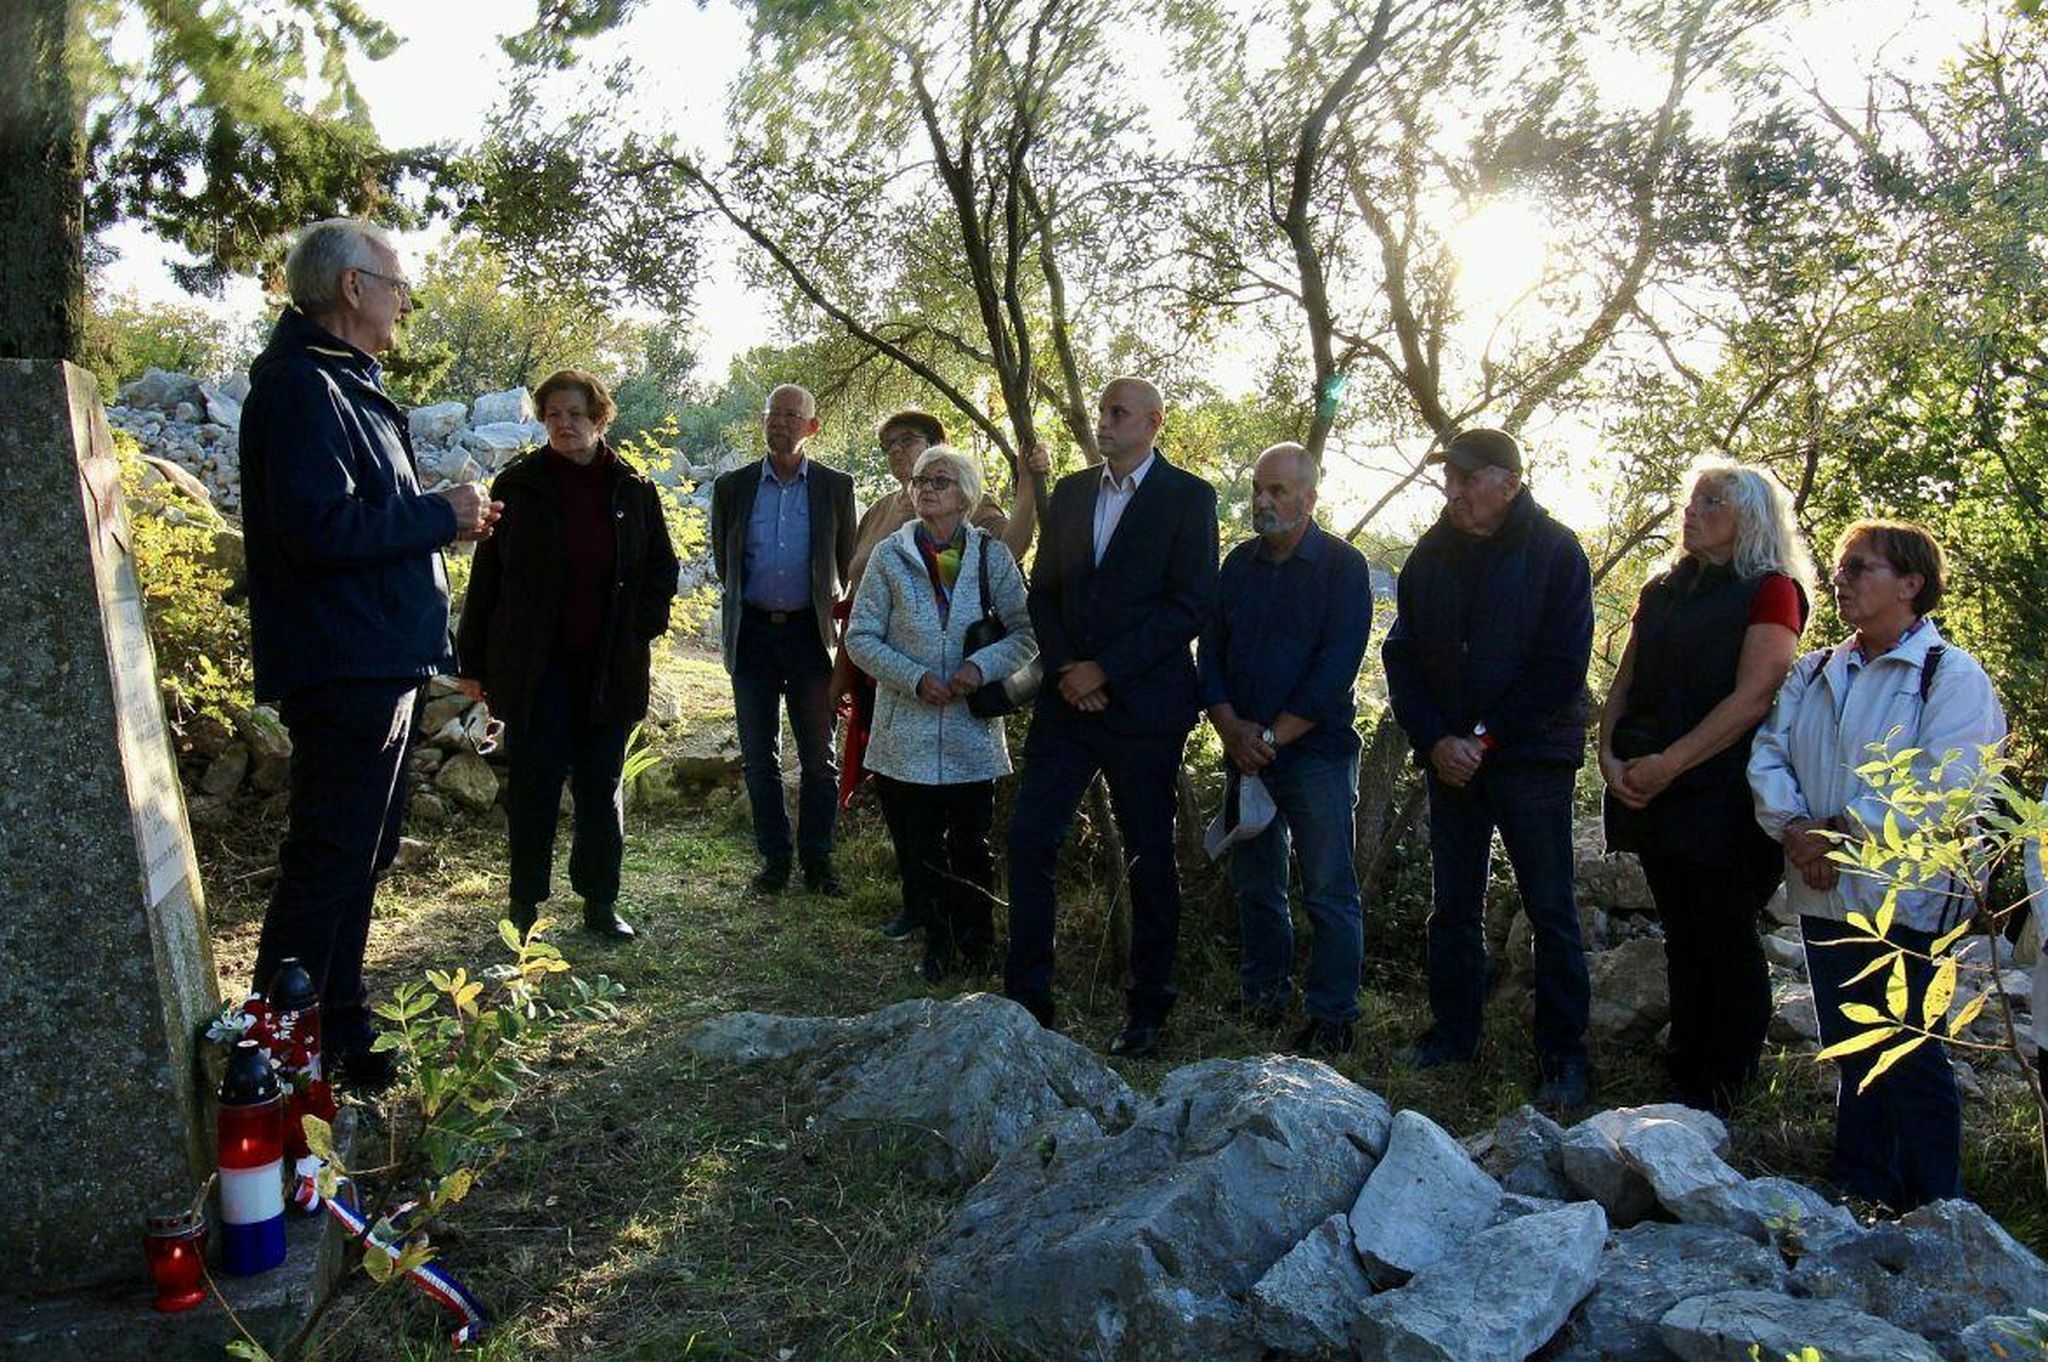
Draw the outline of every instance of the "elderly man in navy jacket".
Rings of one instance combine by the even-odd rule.
[[[1535,1036],[1542,1102],[1555,1107],[1579,1106],[1591,1096],[1583,1037],[1588,1013],[1588,980],[1573,891],[1572,812],[1574,778],[1584,756],[1588,704],[1586,684],[1593,625],[1589,563],[1575,536],[1546,513],[1524,484],[1521,449],[1505,432],[1477,427],[1452,436],[1440,454],[1447,506],[1418,542],[1397,579],[1397,615],[1382,652],[1393,709],[1424,769],[1428,792],[1435,896],[1427,930],[1431,1029],[1395,1057],[1409,1067],[1426,1068],[1470,1060],[1480,1041],[1486,974],[1483,911],[1492,836],[1499,830],[1533,930],[1536,980]]]
[[[1025,765],[1009,834],[1010,937],[1005,992],[1052,1026],[1056,857],[1081,798],[1099,771],[1105,778],[1130,862],[1132,977],[1126,1024],[1109,1050],[1132,1057],[1153,1051],[1176,992],[1172,980],[1180,907],[1174,840],[1176,785],[1185,741],[1198,717],[1196,674],[1190,646],[1209,610],[1217,575],[1216,493],[1205,481],[1167,462],[1153,445],[1164,421],[1162,397],[1151,383],[1127,376],[1108,383],[1098,403],[1097,441],[1104,464],[1068,476],[1055,485],[1031,577],[1028,601],[1046,675],[1024,750]]]
[[[1221,567],[1218,603],[1199,639],[1198,664],[1203,703],[1232,768],[1262,781],[1277,808],[1270,825],[1230,849],[1242,933],[1241,1012],[1256,1026],[1282,1022],[1291,999],[1294,941],[1288,895],[1290,846],[1300,862],[1303,907],[1313,929],[1303,1000],[1306,1023],[1289,1044],[1295,1052],[1330,1058],[1352,1050],[1363,944],[1360,893],[1353,860],[1360,741],[1354,725],[1356,684],[1374,615],[1370,569],[1362,554],[1313,523],[1320,469],[1302,445],[1282,442],[1263,451],[1253,469],[1252,518],[1256,536],[1233,549]]]
[[[320,986],[326,1047],[339,1082],[370,1091],[390,1083],[391,1056],[374,1050],[362,970],[376,878],[395,857],[405,802],[404,764],[418,689],[426,678],[451,669],[448,589],[439,551],[452,542],[486,537],[499,509],[473,484],[425,495],[419,486],[406,415],[382,390],[376,355],[394,346],[398,322],[412,308],[410,287],[386,234],[369,223],[336,218],[308,227],[288,255],[284,275],[291,300],[254,365],[239,435],[256,697],[275,702],[293,742],[287,832],[258,950],[255,986],[266,987],[281,960],[297,956]]]

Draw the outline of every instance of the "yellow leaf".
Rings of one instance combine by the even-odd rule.
[[[1895,919],[1896,907],[1896,886],[1893,886],[1887,893],[1875,919],[1875,929],[1878,935],[1887,937]]]
[[[1857,1090],[1859,1095],[1866,1091],[1891,1067],[1929,1039],[1922,1035],[1916,1035],[1881,1054],[1871,1070],[1859,1084]]]
[[[1852,911],[1846,915],[1846,925],[1850,926],[1867,935],[1876,935],[1872,924],[1868,918],[1860,912]]]
[[[1948,1035],[1953,1038],[1960,1035],[1964,1029],[1981,1014],[1991,997],[1990,991],[1986,990],[1977,994],[1961,1007],[1949,1021],[1947,1029]]]
[[[1815,1056],[1816,1061],[1826,1061],[1857,1053],[1883,1043],[1899,1033],[1902,1028],[1895,1026],[1883,1026],[1859,1033],[1824,1049]]]
[[[1886,847],[1895,851],[1903,849],[1904,841],[1900,824],[1895,810],[1887,809],[1883,824],[1883,839]]]
[[[1949,951],[1960,938],[1970,930],[1972,923],[1967,917],[1963,922],[1936,940],[1930,947],[1930,955],[1938,957]]]
[[[301,1119],[308,1152],[330,1162],[335,1158],[331,1126],[327,1121],[317,1116],[308,1114]]]
[[[1907,1015],[1909,998],[1904,956],[1901,952],[1894,959],[1886,991],[1886,1009],[1893,1018],[1903,1021]]]
[[[1847,1020],[1863,1025],[1883,1025],[1888,1019],[1876,1008],[1868,1004],[1856,1003],[1848,1003],[1840,1006],[1839,1011]]]
[[[382,1285],[390,1281],[393,1274],[393,1262],[381,1249],[371,1248],[366,1251],[364,1259],[364,1270],[374,1283]]]
[[[442,1179],[436,1191],[435,1198],[438,1207],[443,1207],[457,1203],[465,1197],[473,1185],[475,1175],[473,1170],[466,1168],[457,1168]]]
[[[1929,986],[1923,1002],[1923,1027],[1934,1028],[1946,1014],[1956,991],[1958,963],[1952,956],[1941,961]]]
[[[498,927],[500,938],[507,948],[515,952],[519,950],[521,941],[518,931],[508,918],[499,920]]]
[[[1902,958],[1902,953],[1895,950],[1878,956],[1844,983],[1843,988],[1851,986],[1890,966]]]
[[[445,992],[452,991],[456,986],[455,977],[442,970],[430,969],[425,972],[429,982],[438,990]]]

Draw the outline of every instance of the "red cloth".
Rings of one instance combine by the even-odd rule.
[[[1749,624],[1780,624],[1797,634],[1803,630],[1807,612],[1803,596],[1790,576],[1773,573],[1765,576],[1753,596],[1748,620]]]
[[[615,454],[602,443],[588,464],[581,465],[549,448],[546,454],[546,466],[557,502],[564,548],[563,596],[557,623],[557,647],[565,654],[593,654],[600,648],[616,557],[616,533],[612,523],[610,490]]]
[[[868,775],[863,768],[874,708],[875,682],[855,668],[852,700],[840,702],[838,713],[845,721],[838,790],[839,809],[843,812],[848,809],[855,793]],[[851,599],[842,599],[834,604],[832,617],[840,623],[840,633],[843,647],[844,627],[850,615]]]

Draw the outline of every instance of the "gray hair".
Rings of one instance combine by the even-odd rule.
[[[1774,571],[1792,578],[1812,600],[1816,589],[1816,572],[1808,549],[1795,521],[1790,493],[1768,470],[1711,455],[1695,462],[1687,475],[1687,485],[1695,489],[1710,485],[1724,492],[1736,522],[1736,538],[1730,564],[1738,577],[1746,581]],[[1682,539],[1672,559],[1674,566],[1685,558]]]
[[[815,419],[817,410],[815,397],[808,389],[798,384],[787,383],[776,386],[769,394],[764,404],[764,412],[773,408],[776,399],[786,394],[800,394],[806,419]]]
[[[930,446],[921,453],[913,467],[913,477],[923,474],[927,466],[942,462],[954,475],[958,481],[967,507],[971,510],[981,499],[984,487],[984,479],[978,463],[950,445],[940,444]]]
[[[287,292],[295,307],[310,316],[332,314],[341,304],[339,281],[342,271],[353,268],[375,271],[378,264],[377,249],[397,254],[386,232],[375,224],[360,219],[332,218],[312,224],[302,232],[288,254],[284,267]]]

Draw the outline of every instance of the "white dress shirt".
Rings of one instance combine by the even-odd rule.
[[[1099,566],[1124,513],[1139,486],[1155,462],[1158,453],[1154,450],[1125,478],[1119,481],[1106,461],[1103,465],[1101,479],[1094,508],[1093,529],[1093,563]]]

